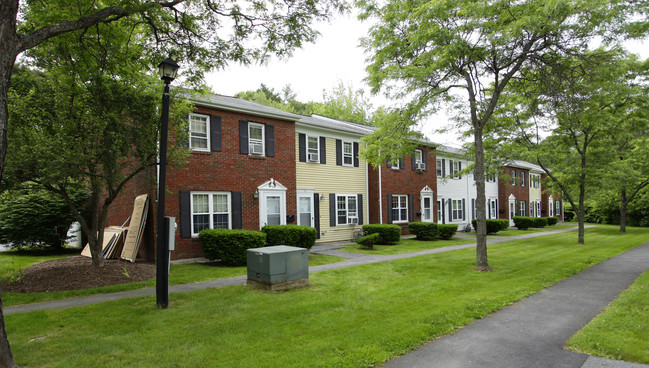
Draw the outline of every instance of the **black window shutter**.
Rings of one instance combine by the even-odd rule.
[[[387,220],[390,225],[393,222],[392,217],[392,194],[388,194],[387,197]]]
[[[444,203],[444,199],[441,199],[440,204],[439,202],[441,217],[441,223],[444,224],[445,224],[445,212]]]
[[[358,223],[359,225],[363,225],[363,198],[362,194],[358,194],[357,197],[358,217]]]
[[[463,221],[466,220],[465,205],[465,200],[463,197],[462,202],[462,219]]]
[[[316,238],[319,239],[320,237],[320,202],[319,195],[318,193],[314,193],[314,208],[313,212],[314,220],[314,226],[316,230]]]
[[[342,166],[342,141],[338,139],[336,139],[336,165],[341,166]]]
[[[471,220],[475,219],[474,215],[475,211],[476,201],[475,199],[472,199],[472,206],[471,211],[472,209],[471,216]]]
[[[453,219],[453,214],[452,199],[449,198],[448,200],[449,216],[449,221],[450,223]]]
[[[486,218],[491,219],[491,200],[488,200],[487,206],[488,208],[488,212]]]
[[[244,120],[240,120],[239,123],[239,135],[240,153],[243,154],[249,154],[248,128],[248,121]]]
[[[496,214],[496,218],[499,218],[499,208],[498,199],[496,199],[495,202],[496,212],[495,210]]]
[[[408,221],[411,222],[415,221],[414,216],[414,196],[413,194],[409,194],[408,197],[408,217],[409,215]]]
[[[189,120],[190,118],[188,114],[187,119],[187,126],[185,130],[185,135],[182,137],[178,136],[176,142],[179,147],[185,147],[189,148]]]
[[[324,137],[319,137],[319,152],[320,164],[326,164],[326,138]]]
[[[242,229],[242,192],[238,191],[231,192],[232,218],[232,229]]]
[[[359,156],[358,158],[359,150],[359,146],[358,142],[353,142],[353,159],[354,167],[359,167]]]
[[[405,155],[404,157],[403,155],[399,161],[399,169],[403,170],[404,168],[405,170]]]
[[[462,168],[462,164],[461,161],[458,161],[458,169],[461,173]],[[461,175],[460,174],[458,178],[461,179]]]
[[[306,135],[299,132],[298,137],[299,162],[306,162]]]
[[[330,224],[331,228],[336,226],[337,219],[336,218],[337,214],[336,207],[336,194],[334,193],[330,193],[329,196],[329,206]]]
[[[445,163],[446,160],[444,159],[442,159],[442,177],[445,177],[446,176]]]
[[[427,156],[427,152],[426,150],[422,150],[422,158],[424,165],[424,171],[428,171]]]
[[[275,144],[274,125],[267,124],[265,126],[266,156],[269,157],[274,157],[275,155]]]
[[[191,224],[191,214],[190,201],[191,191],[180,191],[179,194],[180,220],[180,238],[190,238],[192,233]]]
[[[412,170],[415,171],[416,169],[416,151],[413,151],[413,154],[411,158]]]
[[[221,117],[212,115],[210,117],[210,138],[211,150],[220,152],[222,149],[222,130]]]

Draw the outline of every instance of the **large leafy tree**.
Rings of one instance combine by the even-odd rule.
[[[138,80],[137,86],[145,88],[141,92],[151,91],[152,85],[134,75],[121,76],[121,72],[128,72],[130,60],[139,66],[143,61],[150,68],[162,59],[161,55],[170,55],[185,66],[185,75],[188,80],[199,82],[204,71],[222,66],[231,61],[247,63],[263,60],[271,54],[286,56],[303,43],[314,40],[317,34],[311,27],[313,21],[329,18],[333,12],[344,8],[343,2],[338,0],[288,1],[273,0],[262,2],[252,0],[232,2],[204,0],[109,0],[100,2],[89,0],[71,2],[62,0],[28,1],[21,5],[19,0],[2,0],[0,4],[0,183],[3,178],[8,142],[10,81],[17,58],[26,51],[49,52],[34,49],[49,40],[53,40],[53,50],[77,43],[77,38],[93,30],[96,42],[108,46],[125,40],[121,36],[115,39],[103,29],[97,29],[95,33],[92,28],[120,21],[124,23],[120,29],[130,29],[129,44],[140,52],[136,60],[128,57],[117,60],[104,57],[102,61],[110,65],[114,74],[99,74],[77,80],[63,72],[48,75],[49,87],[57,87],[56,82],[67,83],[70,90],[60,92],[66,96],[76,96],[67,100],[69,106],[55,106],[62,118],[68,109],[79,107],[84,99],[109,104],[104,106],[98,105],[89,111],[76,110],[80,117],[98,129],[87,132],[75,131],[71,126],[66,127],[74,139],[92,141],[97,149],[104,143],[104,155],[111,155],[110,129],[131,128],[118,122],[121,110],[111,108],[111,123],[117,123],[117,127],[110,127],[104,122],[92,118],[102,116],[100,109],[111,104],[117,99],[131,106],[143,101],[132,94],[128,100],[129,88],[124,82]],[[0,314],[0,366],[15,367]],[[116,172],[116,168],[102,167],[101,172]],[[68,67],[86,58],[70,59]],[[56,163],[65,163],[64,158],[52,157]],[[99,221],[86,229],[100,229]],[[54,170],[45,170],[50,177],[58,175]],[[94,54],[90,59],[100,60],[102,55]],[[85,156],[89,152],[72,151]],[[65,148],[75,148],[71,142]],[[57,103],[62,105],[64,100],[58,99]],[[67,173],[62,171],[60,180]],[[102,131],[109,134],[100,137]],[[62,42],[66,36],[69,43]],[[53,189],[63,189],[53,185]]]
[[[578,223],[578,244],[584,244],[584,228],[587,194],[601,187],[614,188],[621,193],[624,202],[629,201],[624,194],[627,187],[639,190],[646,185],[638,170],[643,168],[635,159],[647,121],[644,116],[647,103],[647,98],[636,58],[618,50],[609,51],[596,50],[578,56],[555,55],[545,68],[528,71],[528,76],[535,76],[529,80],[513,83],[512,94],[506,99],[510,102],[501,121],[509,121],[518,133],[504,129],[500,134],[519,136],[512,142],[519,157],[538,163],[546,172],[554,184],[576,211]],[[620,175],[629,180],[619,180]]]
[[[375,93],[382,90],[389,96],[407,101],[401,112],[402,119],[386,119],[386,123],[395,128],[385,128],[386,132],[403,131],[410,128],[409,123],[421,120],[437,110],[442,103],[454,103],[457,111],[461,113],[460,119],[473,134],[475,153],[475,175],[477,191],[477,232],[476,267],[480,270],[489,270],[486,246],[485,172],[483,131],[491,124],[496,124],[493,116],[509,83],[516,78],[525,78],[523,71],[527,65],[543,68],[546,55],[555,53],[578,54],[585,50],[596,35],[603,35],[605,40],[610,40],[606,32],[611,29],[620,29],[628,23],[627,18],[634,10],[635,2],[611,1],[524,0],[515,2],[507,0],[448,0],[431,2],[420,0],[361,0],[356,3],[362,8],[361,18],[373,18],[377,20],[363,44],[372,53],[368,79]],[[392,139],[387,144],[380,152],[390,152],[394,143]],[[375,144],[382,145],[380,138]]]

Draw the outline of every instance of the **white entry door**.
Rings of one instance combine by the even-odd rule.
[[[516,201],[512,194],[511,196],[510,194],[509,201],[509,222],[510,226],[514,226],[514,224],[513,217],[516,216]]]
[[[298,214],[298,225],[311,227],[315,227],[314,224],[314,196],[312,190],[298,190],[297,200]]]

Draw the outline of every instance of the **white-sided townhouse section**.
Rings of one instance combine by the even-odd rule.
[[[366,162],[358,156],[361,148],[360,138],[374,131],[372,127],[315,115],[303,117],[296,122],[296,176],[298,224],[317,228],[318,242],[353,240],[361,231],[362,225],[368,223],[368,170]]]
[[[459,230],[463,230],[472,220],[477,218],[477,190],[473,171],[462,173],[460,172],[474,163],[467,160],[464,150],[447,146],[439,145],[437,149],[436,165],[437,169],[437,182],[438,194],[437,198],[438,218],[438,223],[449,224],[458,224]],[[485,176],[485,193],[486,219],[498,219],[498,185],[497,178],[494,174]]]

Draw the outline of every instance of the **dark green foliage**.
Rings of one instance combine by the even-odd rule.
[[[199,236],[206,258],[213,260],[220,260],[227,265],[236,266],[245,266],[247,259],[246,249],[264,247],[266,240],[266,234],[260,231],[240,230],[218,229],[208,229],[200,231]]]
[[[548,225],[547,218],[539,217],[532,217],[532,227],[537,228],[542,228]]]
[[[556,225],[558,222],[558,217],[548,217],[546,218],[547,222],[548,227],[549,226]]]
[[[445,240],[450,240],[455,234],[457,232],[458,226],[457,224],[438,224],[439,238]]]
[[[424,222],[412,222],[408,224],[409,233],[416,235],[416,239],[421,240],[432,240],[436,239],[439,235],[438,227],[436,223]]]
[[[515,216],[513,217],[514,225],[520,230],[524,230],[528,229],[533,226],[534,222],[534,218],[525,216]]]
[[[400,241],[401,233],[401,227],[397,225],[393,224],[367,224],[362,227],[364,235],[369,235],[374,233],[378,233],[380,237],[379,241],[375,244],[391,245],[396,244]]]
[[[565,211],[564,209],[564,221],[569,222],[576,220],[576,214],[574,211],[566,209]]]
[[[67,239],[67,231],[75,220],[66,202],[57,195],[34,186],[29,186],[28,188],[17,190],[7,191],[0,195],[0,243],[11,243],[13,247],[17,247],[38,245],[60,249]],[[88,199],[88,192],[79,189],[71,191],[71,198],[77,208],[83,209]]]
[[[494,234],[498,232],[499,231],[507,229],[509,226],[509,220],[505,219],[486,219],[487,234]],[[474,230],[477,230],[477,221],[475,218],[472,222],[472,223]]]
[[[379,233],[372,233],[372,234],[364,236],[356,240],[357,244],[361,245],[362,248],[369,249],[374,249],[374,244],[378,244],[380,237]]]
[[[268,246],[284,245],[309,249],[314,245],[317,237],[316,229],[311,227],[295,225],[266,225],[260,230],[266,234],[267,247]]]

